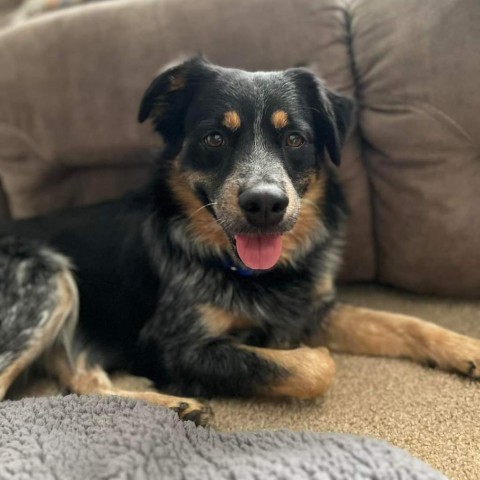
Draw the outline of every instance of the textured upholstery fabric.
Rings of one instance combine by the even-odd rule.
[[[353,47],[357,80],[357,95],[360,101],[360,123],[365,146],[363,154],[371,179],[379,280],[415,291],[480,296],[480,95],[478,91],[480,75],[480,9],[477,1],[425,0],[370,0],[355,3],[351,11]]]
[[[16,8],[20,6],[22,0],[2,0],[0,3],[0,28],[11,23],[12,15]]]
[[[480,196],[479,97],[473,90],[479,77],[480,11],[475,0],[281,0],[205,0],[150,0],[120,1],[95,4],[46,15],[0,33],[0,98],[0,177],[12,216],[22,217],[112,197],[143,182],[151,170],[150,152],[153,145],[160,145],[146,126],[137,125],[135,119],[140,96],[159,67],[181,54],[203,51],[214,62],[251,69],[277,69],[303,64],[321,74],[329,85],[358,99],[358,121],[346,146],[339,171],[352,210],[343,275],[343,279],[376,280],[421,292],[478,296],[480,291],[480,217],[475,214]]]
[[[0,219],[4,218],[8,218],[10,217],[9,212],[7,201],[7,199],[4,192],[2,187],[0,183]]]

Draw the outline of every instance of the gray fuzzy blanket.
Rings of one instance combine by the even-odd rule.
[[[195,426],[190,422],[180,422],[173,412],[130,400],[115,398],[80,397],[71,395],[66,397],[28,399],[0,404],[0,479],[63,479],[95,480],[100,479],[189,479],[252,479],[379,480],[440,480],[445,478],[405,452],[373,439],[336,434],[301,433],[288,431],[261,431],[254,433],[226,434]]]

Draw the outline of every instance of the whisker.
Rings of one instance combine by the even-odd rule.
[[[196,214],[203,209],[213,205],[217,205],[219,203],[217,202],[211,202],[213,203],[209,203],[205,205],[204,205],[196,210],[197,211],[193,212],[192,216]]]

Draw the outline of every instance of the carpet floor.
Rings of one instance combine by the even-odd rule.
[[[212,402],[216,417],[216,428],[228,431],[286,428],[326,432],[345,432],[370,436],[387,441],[406,450],[442,472],[453,480],[480,480],[480,383],[451,374],[429,369],[404,360],[358,357],[343,355],[334,355],[337,362],[337,373],[335,383],[324,398],[313,402],[300,402],[288,401],[276,402],[253,400],[246,401],[218,400]],[[348,303],[418,316],[465,334],[480,338],[480,302],[453,301],[403,293],[375,286],[357,286],[341,289],[341,298]]]

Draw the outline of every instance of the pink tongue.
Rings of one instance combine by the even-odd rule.
[[[282,249],[282,239],[281,235],[235,235],[236,245],[238,254],[243,263],[249,268],[257,270],[263,270],[272,268],[278,261],[280,257]]]

